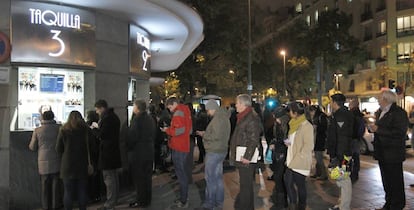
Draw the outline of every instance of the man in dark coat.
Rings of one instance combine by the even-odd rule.
[[[250,162],[253,157],[256,149],[259,147],[260,141],[260,133],[262,132],[260,116],[253,110],[250,96],[246,94],[242,94],[237,97],[236,109],[238,113],[236,126],[230,142],[230,160],[237,168],[239,172],[240,182],[240,191],[237,197],[234,205],[235,209],[254,210],[254,195],[253,186],[255,175],[256,164]],[[236,151],[238,147],[246,147],[245,152],[241,155],[240,159],[236,157],[237,153]]]
[[[120,121],[118,117],[114,112],[113,108],[108,108],[108,105],[106,101],[101,99],[95,103],[95,110],[101,118],[97,126],[96,123],[91,124],[94,129],[92,131],[96,137],[100,139],[100,143],[99,160],[98,167],[102,170],[104,182],[106,186],[107,199],[102,209],[113,209],[117,202],[119,187],[119,182],[118,178],[117,169],[122,167],[119,144],[120,134]]]
[[[330,157],[330,161],[329,168],[333,168],[337,167],[342,168],[344,164],[345,166],[349,166],[349,160],[352,155],[352,138],[354,123],[354,118],[351,112],[343,105],[347,98],[342,94],[335,94],[331,96],[331,100],[332,114],[329,118],[328,128],[327,133],[327,150]],[[350,168],[344,177],[336,180],[336,183],[341,189],[339,204],[329,209],[331,210],[350,210],[351,201],[352,197],[352,184],[349,175]]]
[[[130,203],[129,207],[140,208],[146,208],[151,204],[152,190],[152,171],[154,159],[154,141],[156,134],[156,128],[154,119],[146,112],[146,101],[139,99],[134,102],[133,113],[134,111],[134,116],[128,132],[127,147],[129,151],[129,161],[132,178],[134,182],[137,195],[136,196],[136,202]]]
[[[408,119],[406,111],[396,105],[397,98],[395,93],[390,90],[383,90],[378,98],[380,108],[376,115],[376,124],[368,124],[368,129],[372,132],[374,132],[374,156],[378,161],[381,173],[381,176],[385,193],[385,203],[382,209],[387,210],[402,210],[405,205],[405,198],[403,174],[403,169],[402,164],[405,159],[405,139],[408,126]]]

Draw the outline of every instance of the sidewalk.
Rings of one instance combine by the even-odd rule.
[[[353,192],[352,209],[357,210],[369,210],[382,207],[384,203],[384,194],[379,169],[376,164],[365,162],[361,162],[361,169],[358,182],[353,185]],[[334,205],[338,198],[339,191],[334,182],[330,181],[319,181],[308,178],[307,182],[308,202],[307,209],[321,210],[325,210]],[[146,209],[153,210],[172,209],[171,205],[178,194],[178,185],[176,181],[171,179],[168,173],[164,173],[153,177],[153,193],[151,206]],[[189,186],[189,209],[193,209],[200,206],[204,198],[205,180],[204,182],[203,164],[195,165],[193,172],[193,177],[194,183]],[[225,191],[225,195],[224,210],[229,210],[233,209],[234,200],[239,190],[239,185],[238,174],[236,170],[225,167],[224,173]],[[272,203],[268,201],[274,185],[273,181],[266,180],[267,175],[263,173],[265,189],[261,190],[259,175],[257,173],[256,178],[255,192],[256,196],[255,201],[255,210],[262,210],[271,209]],[[406,188],[406,210],[414,210],[414,189],[409,188],[409,184],[414,183],[414,174],[406,172],[404,175]],[[123,194],[119,200],[119,204],[116,209],[129,209],[128,204],[134,200],[134,193]],[[87,207],[90,209],[96,209],[102,205],[102,203]]]

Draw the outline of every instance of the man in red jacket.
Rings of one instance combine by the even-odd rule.
[[[169,97],[166,102],[167,107],[173,114],[170,127],[161,128],[169,137],[170,135],[169,146],[172,151],[172,160],[175,168],[175,172],[180,186],[180,198],[175,201],[176,207],[181,208],[188,208],[188,188],[189,178],[186,171],[186,167],[188,167],[186,164],[190,149],[190,135],[192,132],[192,125],[191,114],[189,109],[186,105],[179,103],[179,100],[175,97]]]

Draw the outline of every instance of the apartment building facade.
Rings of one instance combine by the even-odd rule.
[[[389,83],[397,87],[401,100],[401,104],[407,108],[411,106],[412,96],[414,96],[414,84],[413,86],[414,73],[414,1],[410,0],[293,0],[290,6],[283,6],[277,9],[281,11],[288,10],[290,14],[284,18],[275,18],[267,17],[263,22],[264,27],[272,31],[270,27],[279,28],[293,23],[296,19],[301,18],[306,21],[310,28],[318,23],[318,18],[322,12],[327,10],[338,9],[352,16],[353,23],[349,30],[350,34],[361,41],[368,54],[368,60],[356,66],[353,74],[344,75],[338,78],[339,90],[349,97],[356,96],[360,98],[362,102],[368,101],[378,93],[382,87],[388,87]],[[278,24],[281,27],[273,27]],[[334,74],[331,79],[335,79]],[[279,11],[278,14],[284,14]]]

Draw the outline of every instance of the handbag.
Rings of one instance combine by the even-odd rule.
[[[266,153],[265,160],[264,159],[265,163],[266,164],[272,164],[272,155],[273,151],[270,149],[268,149]]]
[[[90,175],[90,176],[94,174],[94,168],[92,164],[91,163],[90,159],[89,144],[88,132],[87,131],[85,136],[86,140],[87,149],[88,157],[88,175]]]

